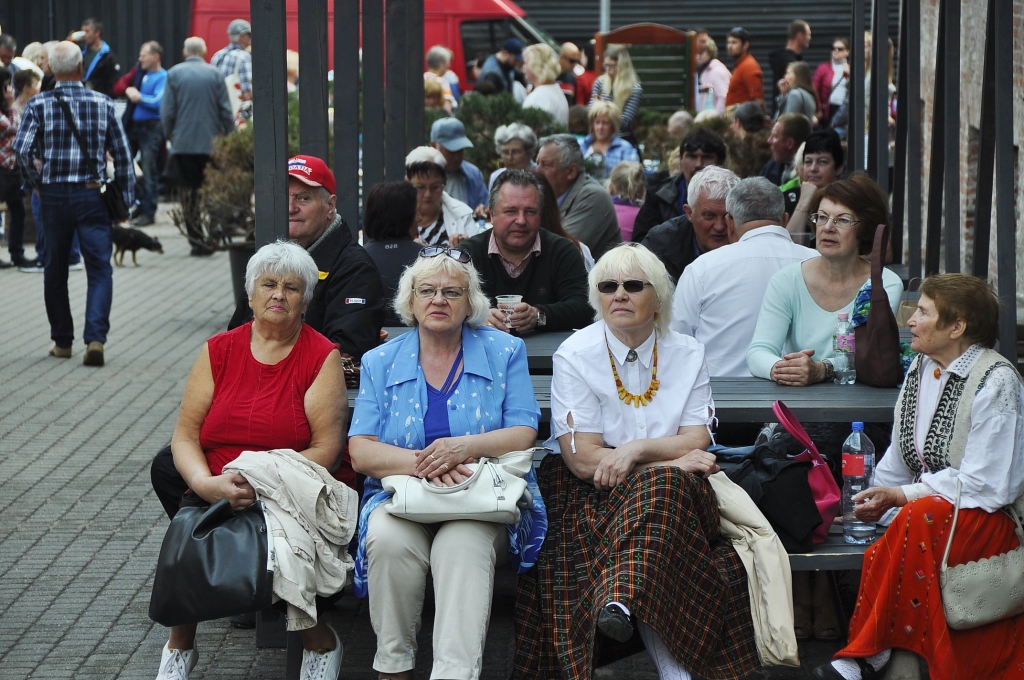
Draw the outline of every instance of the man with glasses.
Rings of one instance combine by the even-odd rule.
[[[686,187],[695,173],[708,166],[725,164],[727,152],[726,144],[718,134],[706,128],[695,128],[683,137],[679,148],[681,172],[670,176],[667,171],[661,171],[651,176],[648,181],[646,199],[637,215],[631,240],[638,243],[642,242],[651,229],[683,214],[683,207],[686,202],[687,191]]]
[[[581,253],[573,242],[540,227],[544,191],[535,175],[529,171],[510,168],[496,179],[490,195],[493,228],[464,241],[460,246],[470,254],[474,266],[480,275],[483,292],[492,300],[499,295],[519,295],[522,299],[510,316],[510,327],[505,322],[505,314],[492,307],[488,324],[498,329],[517,333],[573,330],[589,325],[594,317],[588,302],[587,276]]]
[[[812,83],[819,99],[819,106],[822,112],[822,119],[827,122],[822,126],[830,126],[832,119],[846,98],[849,80],[849,43],[847,39],[842,37],[837,37],[832,41],[831,52],[831,59],[820,64],[815,71],[812,79]]]

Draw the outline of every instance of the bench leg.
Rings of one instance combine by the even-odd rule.
[[[285,680],[299,680],[303,653],[303,648],[301,638],[298,632],[287,632],[286,663]]]

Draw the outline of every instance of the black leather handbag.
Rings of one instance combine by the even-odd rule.
[[[182,506],[171,522],[163,541],[156,570],[149,611],[150,618],[161,625],[170,626],[194,623],[262,610],[270,607],[273,587],[273,572],[267,570],[268,550],[268,529],[260,503],[254,503],[242,512],[234,513],[226,499],[207,507]]]

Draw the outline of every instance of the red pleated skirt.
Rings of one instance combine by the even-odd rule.
[[[897,648],[915,652],[926,659],[932,680],[1024,679],[1024,615],[963,631],[952,630],[946,625],[939,581],[939,570],[952,519],[953,505],[939,497],[930,495],[907,504],[896,517],[885,534],[866,551],[857,602],[849,627],[849,643],[836,657],[867,657],[888,648]],[[1018,546],[1013,522],[1005,513],[961,508],[949,559],[950,566],[1007,552]]]

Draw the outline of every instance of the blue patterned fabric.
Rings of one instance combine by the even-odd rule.
[[[854,328],[859,327],[867,322],[867,317],[871,304],[871,290],[872,288],[870,278],[860,289],[855,299],[851,319],[852,324]],[[910,347],[909,343],[900,341],[900,356],[903,373],[905,377],[916,354]]]
[[[536,430],[540,414],[529,375],[525,346],[522,340],[494,329],[463,327],[464,370],[456,389],[448,401],[449,428],[453,436],[476,434],[514,426],[527,426]],[[425,447],[424,416],[428,401],[426,383],[419,361],[419,333],[414,329],[363,355],[359,391],[348,436],[375,436],[381,442],[411,450],[419,450]],[[508,526],[510,560],[519,574],[532,567],[547,531],[547,515],[533,470],[525,477],[532,502],[517,524]],[[368,596],[368,578],[365,546],[370,513],[391,496],[383,490],[380,479],[367,477],[364,485],[354,577],[355,592],[360,597]]]

